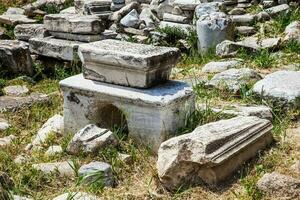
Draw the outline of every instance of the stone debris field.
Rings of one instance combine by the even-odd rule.
[[[166,199],[237,200],[300,199],[300,0],[0,0],[0,200],[47,200]]]

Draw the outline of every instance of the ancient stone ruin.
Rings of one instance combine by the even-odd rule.
[[[37,200],[162,199],[202,199],[206,200],[227,199],[300,199],[300,33],[300,0],[0,0],[0,200]]]
[[[65,133],[74,132],[89,124],[97,124],[99,127],[112,129],[114,125],[119,125],[121,128],[128,129],[128,134],[137,141],[141,142],[157,150],[161,142],[177,132],[179,128],[183,127],[188,113],[194,112],[194,95],[190,87],[186,83],[177,81],[168,81],[171,68],[174,67],[179,57],[178,49],[174,48],[158,47],[140,44],[135,44],[113,40],[103,40],[103,41],[80,45],[79,50],[79,54],[83,64],[83,74],[77,75],[66,79],[60,82],[64,95],[64,125]]]

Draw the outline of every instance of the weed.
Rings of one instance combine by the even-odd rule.
[[[253,51],[250,55],[249,51],[243,48],[240,48],[238,52],[238,57],[244,60],[245,63],[248,62],[253,66],[259,68],[270,68],[274,67],[276,63],[277,63],[275,58],[274,57],[268,49],[262,49],[258,51],[254,52]]]
[[[292,40],[288,41],[285,45],[284,52],[289,53],[295,53],[300,54],[300,42],[296,40]]]

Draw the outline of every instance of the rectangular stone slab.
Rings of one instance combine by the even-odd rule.
[[[83,43],[80,42],[58,39],[51,37],[47,37],[45,38],[31,38],[29,41],[30,46],[30,50],[31,52],[36,54],[54,58],[61,60],[72,61],[76,59],[77,55],[78,46]]]
[[[74,133],[89,124],[95,124],[102,128],[110,128],[103,125],[105,121],[110,120],[111,113],[115,108],[123,113],[126,117],[129,135],[136,141],[151,146],[153,150],[157,150],[161,142],[167,139],[170,135],[175,134],[177,130],[185,125],[185,121],[188,114],[194,111],[195,103],[195,97],[191,89],[186,83],[177,81],[169,81],[165,84],[149,89],[139,89],[131,88],[93,81],[86,79],[81,74],[66,79],[60,82],[61,88],[64,94],[64,123],[65,133]]]
[[[175,66],[180,56],[179,49],[175,48],[151,46],[153,45],[137,44],[123,41],[111,40],[104,40],[102,41],[80,45],[79,50],[79,56],[84,65],[83,69],[85,78],[98,81],[133,87],[143,88],[147,88],[167,80],[170,74],[171,68]]]
[[[87,16],[80,15],[62,14],[49,14],[51,15],[46,15],[44,18],[44,24],[46,29],[50,31],[61,32],[80,34],[98,34],[104,31],[105,30],[105,26],[103,22],[96,16],[89,15]]]
[[[56,38],[64,39],[68,40],[84,42],[93,42],[102,40],[107,39],[114,39],[117,35],[117,33],[112,31],[111,31],[108,30],[101,33],[102,34],[92,35],[76,34],[60,32],[50,32],[50,34]]]

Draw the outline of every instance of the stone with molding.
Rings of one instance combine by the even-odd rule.
[[[157,163],[158,175],[162,184],[169,190],[174,190],[183,186],[193,184],[197,184],[203,181],[209,184],[217,184],[226,179],[239,167],[246,161],[256,155],[258,151],[266,147],[272,140],[272,126],[271,121],[250,116],[252,117],[237,117],[210,123],[197,127],[193,132],[172,138],[161,144],[158,153],[158,159]]]

